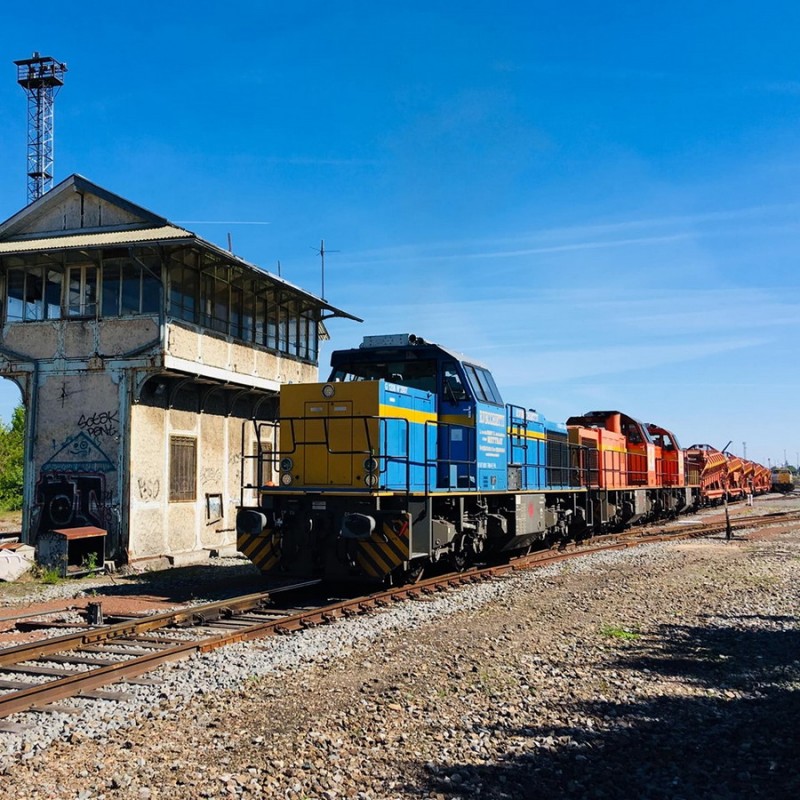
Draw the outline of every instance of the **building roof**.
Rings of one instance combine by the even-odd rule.
[[[361,322],[361,319],[330,304],[325,300],[253,264],[150,211],[98,186],[82,176],[75,174],[60,183],[35,201],[0,224],[0,256],[104,247],[164,243],[185,243],[213,253],[222,260],[286,289],[328,312],[328,317],[341,317]],[[94,201],[85,207],[86,197]]]
[[[168,225],[159,227],[134,230],[99,231],[90,233],[68,234],[31,239],[20,239],[4,242],[0,241],[0,255],[7,255],[34,252],[46,252],[56,250],[130,244],[181,239],[191,240],[195,238],[191,232]]]

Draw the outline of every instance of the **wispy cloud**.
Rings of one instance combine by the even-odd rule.
[[[511,237],[463,239],[465,240],[406,244],[377,249],[360,251],[349,254],[348,261],[355,264],[367,262],[374,263],[425,261],[441,261],[488,258],[511,258],[531,255],[597,249],[608,249],[686,241],[702,235],[740,235],[743,231],[741,226],[714,231],[709,231],[708,226],[714,223],[727,223],[768,218],[800,211],[800,204],[762,205],[736,209],[705,212],[688,215],[670,215],[528,231]],[[649,235],[620,237],[619,233],[636,230],[653,231]],[[668,228],[678,229],[673,232],[660,232]],[[756,232],[763,232],[763,226],[759,226]],[[791,224],[795,227],[799,224],[795,221]]]
[[[496,378],[508,387],[529,385],[529,381],[521,382],[518,376],[536,374],[537,383],[562,382],[601,375],[607,377],[642,369],[654,371],[661,367],[692,361],[698,361],[725,353],[760,347],[770,343],[770,338],[753,336],[734,336],[702,341],[695,340],[676,343],[649,343],[633,345],[607,345],[603,347],[532,351],[528,354],[515,348],[513,356],[503,355],[493,360],[492,367]]]

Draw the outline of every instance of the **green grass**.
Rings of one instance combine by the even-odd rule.
[[[634,630],[616,625],[604,625],[601,629],[601,634],[608,637],[624,641],[632,641],[640,638],[640,634]]]
[[[40,583],[48,585],[54,585],[59,584],[62,580],[59,570],[55,567],[40,566],[38,569],[38,579]]]

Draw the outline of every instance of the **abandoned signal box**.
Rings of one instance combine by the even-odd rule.
[[[0,374],[18,383],[26,409],[26,429],[23,540],[32,545],[45,533],[85,527],[103,531],[107,558],[132,562],[184,556],[235,544],[234,516],[241,485],[241,453],[255,452],[255,431],[248,419],[273,420],[277,413],[277,390],[281,383],[317,380],[319,338],[326,335],[324,321],[330,317],[358,318],[80,176],[72,175],[0,225]]]

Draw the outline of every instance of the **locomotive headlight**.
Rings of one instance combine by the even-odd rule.
[[[281,475],[280,481],[283,486],[287,486],[291,485],[292,481],[292,475],[288,472]]]
[[[280,462],[280,470],[283,472],[290,472],[293,467],[293,460],[288,457],[283,457]]]
[[[322,395],[326,398],[331,399],[335,394],[335,386],[329,383],[323,386],[322,391]]]
[[[365,460],[363,465],[366,472],[376,472],[378,469],[378,461],[374,458],[370,457]]]
[[[378,481],[378,477],[374,474],[369,474],[365,476],[364,481],[368,488],[376,488]]]

